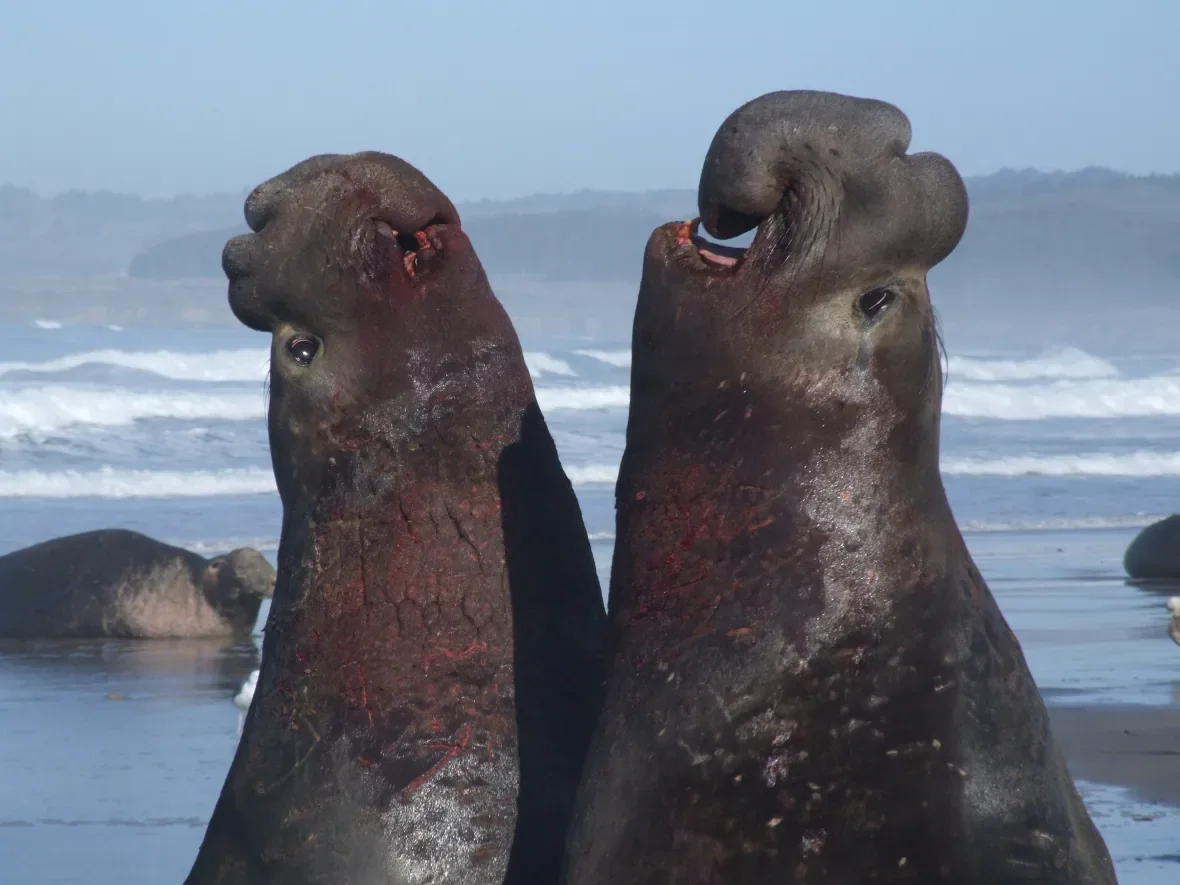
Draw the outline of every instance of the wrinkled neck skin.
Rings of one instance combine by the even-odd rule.
[[[889,367],[855,361],[820,371],[781,370],[791,363],[790,343],[772,334],[752,346],[757,322],[719,331],[717,324],[687,311],[675,314],[661,308],[668,303],[641,290],[635,325],[631,408],[626,448],[617,489],[618,543],[611,583],[613,631],[638,664],[670,660],[677,652],[656,639],[667,628],[691,642],[717,631],[773,629],[714,617],[722,609],[801,612],[832,618],[832,594],[844,596],[845,630],[867,628],[896,595],[885,583],[917,587],[945,552],[914,547],[915,539],[953,525],[938,469],[938,419],[942,388],[933,331],[920,409],[896,401],[880,378]],[[757,551],[758,562],[742,562],[751,546]],[[941,542],[953,547],[958,530]]]
[[[352,424],[306,446],[299,476],[278,475],[284,508],[277,583],[265,634],[261,674],[235,761],[189,882],[440,882],[475,885],[502,881],[512,841],[518,789],[517,730],[513,700],[513,624],[501,518],[499,460],[520,438],[522,421],[534,398],[520,354],[518,369],[501,378],[496,403],[450,396],[423,398],[408,413],[405,399],[377,404]],[[272,412],[272,443],[278,470],[290,451]],[[420,819],[425,807],[436,821],[428,827]],[[459,834],[441,846],[438,832]]]

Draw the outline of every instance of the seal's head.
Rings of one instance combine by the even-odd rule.
[[[220,595],[228,598],[252,597],[260,600],[272,598],[276,579],[276,571],[259,551],[249,547],[235,549],[226,555],[213,558],[205,568],[205,584],[219,588]]]
[[[494,296],[451,202],[418,170],[395,156],[371,152],[349,155],[318,155],[255,188],[244,209],[251,232],[228,241],[222,256],[232,311],[247,327],[272,333],[269,426],[276,481],[286,509],[298,500],[315,501],[323,520],[348,497],[350,508],[390,479],[391,462],[405,463],[426,428],[446,434],[464,409],[493,408],[484,389],[490,373],[502,372],[513,381],[511,352],[519,359],[519,347],[509,320]],[[525,373],[522,398],[532,393]]]
[[[227,554],[211,558],[205,566],[200,578],[203,595],[214,610],[236,630],[248,630],[254,627],[262,601],[273,597],[276,581],[276,571],[258,550],[251,548],[238,548]]]
[[[949,161],[934,153],[906,154],[911,130],[905,114],[889,103],[822,92],[786,91],[767,94],[742,106],[725,120],[709,147],[699,186],[699,221],[657,228],[648,245],[635,329],[635,390],[690,386],[699,399],[703,390],[740,380],[767,384],[790,399],[853,403],[867,397],[893,402],[899,415],[917,416],[936,440],[941,383],[936,327],[926,284],[926,272],[950,253],[965,231],[968,199],[961,179]],[[757,228],[750,247],[743,250],[712,244],[696,234],[700,223],[713,238],[729,239]]]

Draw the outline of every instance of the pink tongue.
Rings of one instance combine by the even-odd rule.
[[[703,248],[698,250],[700,255],[705,259],[712,263],[725,267],[731,267],[735,265],[738,259],[734,257],[730,257],[719,255],[709,250]]]

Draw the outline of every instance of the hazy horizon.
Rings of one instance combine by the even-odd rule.
[[[78,187],[68,187],[52,192],[47,192],[13,182],[0,181],[0,189],[13,188],[31,192],[40,199],[53,199],[71,194],[105,195],[153,200],[198,199],[236,195],[246,196],[257,184],[200,193],[187,191],[151,195],[135,191],[118,191]],[[695,182],[670,187],[625,189],[583,187],[572,185],[560,190],[528,192],[493,198],[483,197],[467,200],[455,200],[458,205],[486,202],[493,203],[508,203],[546,197],[562,198],[591,193],[596,194],[644,195],[650,193],[695,190]],[[1139,179],[1158,177],[1168,178],[1180,177],[1180,169],[1173,172],[1135,172],[1110,166],[1090,165],[1076,168],[1050,168],[1005,166],[971,175],[963,175],[966,180],[985,179],[1003,174],[1072,175],[1092,170],[1104,171]]]

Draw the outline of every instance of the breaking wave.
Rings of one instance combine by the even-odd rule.
[[[26,434],[36,436],[51,433],[72,425],[121,426],[145,419],[164,418],[179,420],[265,420],[265,401],[261,391],[209,393],[187,391],[171,393],[142,393],[123,390],[93,390],[61,386],[5,390],[0,397],[0,438],[9,438]]]
[[[93,497],[113,499],[199,497],[277,493],[272,470],[260,468],[248,468],[202,471],[170,471],[103,468],[80,471],[0,471],[0,498],[80,498]]]
[[[613,350],[579,349],[572,352],[579,355],[594,359],[605,364],[616,367],[630,367],[632,355],[630,350]]]
[[[972,381],[1011,381],[1045,379],[1085,379],[1115,377],[1119,374],[1118,369],[1110,363],[1076,348],[1067,347],[1048,351],[1038,357],[1022,360],[986,359],[958,356],[951,356],[948,361],[951,382],[957,379]]]
[[[256,382],[265,379],[269,364],[269,350],[264,348],[239,348],[205,352],[186,352],[166,350],[148,351],[132,351],[117,349],[103,349],[80,352],[49,360],[0,362],[0,376],[20,372],[43,374],[59,373],[86,366],[108,366],[145,372],[173,380],[209,382]],[[534,378],[546,374],[575,377],[576,373],[566,361],[544,352],[525,352],[525,360]]]
[[[131,351],[112,349],[87,351],[39,362],[0,362],[0,376],[18,371],[42,374],[62,372],[89,365],[104,365],[146,372],[174,380],[216,382],[251,382],[264,380],[268,368],[269,350],[241,348],[197,353],[188,353],[165,350],[153,351]]]

